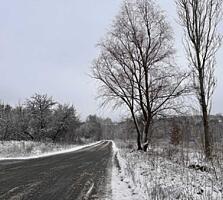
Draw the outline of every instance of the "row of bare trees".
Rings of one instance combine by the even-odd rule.
[[[15,107],[6,104],[0,104],[0,140],[27,140],[44,141],[49,140],[55,142],[61,141],[63,142],[72,141],[76,140],[76,133],[81,123],[78,116],[77,112],[73,106],[66,105],[62,105],[56,102],[50,97],[45,95],[36,94],[30,98],[23,104]]]
[[[211,103],[211,99],[215,86],[214,70],[216,62],[215,57],[216,51],[220,46],[221,38],[216,30],[222,16],[222,0],[177,0],[176,3],[180,21],[185,31],[185,46],[190,67],[186,73],[176,65],[174,60],[175,52],[174,45],[173,31],[162,10],[151,0],[134,0],[124,2],[120,12],[115,19],[112,27],[103,40],[99,44],[101,51],[97,59],[95,59],[92,69],[93,77],[100,83],[99,94],[102,98],[104,104],[112,103],[114,108],[119,107],[126,108],[131,115],[134,122],[137,133],[137,144],[139,150],[147,150],[148,145],[151,141],[152,133],[150,130],[154,119],[161,117],[166,114],[171,115],[185,110],[184,97],[195,93],[199,101],[202,113],[205,139],[205,153],[208,159],[211,155],[211,142],[208,121]],[[193,84],[188,84],[190,79],[193,79]],[[139,124],[143,124],[143,128],[139,128]]]
[[[63,105],[53,100],[53,98],[46,95],[36,94],[26,100],[23,104],[13,107],[7,104],[0,103],[0,141],[13,140],[26,140],[54,142],[73,143],[80,143],[101,140],[109,137],[112,128],[113,122],[109,119],[104,119],[100,118],[95,115],[89,115],[84,122],[80,120],[77,112],[73,105]],[[110,126],[105,126],[107,124]],[[109,130],[104,130],[107,128]]]

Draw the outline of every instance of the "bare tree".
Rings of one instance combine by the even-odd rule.
[[[163,12],[156,6],[152,0],[135,0],[133,1],[126,1],[123,5],[120,13],[117,17],[110,32],[108,32],[107,36],[99,45],[101,52],[99,56],[95,61],[93,67],[93,77],[101,83],[100,91],[100,96],[104,99],[104,103],[114,102],[114,107],[125,105],[131,114],[137,131],[137,141],[138,149],[142,150],[141,139],[144,135],[144,150],[146,150],[151,139],[151,135],[149,131],[153,118],[162,114],[167,111],[173,111],[180,107],[176,100],[185,90],[181,86],[187,75],[180,73],[173,63],[174,48],[173,47],[172,29],[166,21]],[[143,122],[143,131],[140,130],[139,123]]]
[[[201,109],[203,117],[204,136],[205,146],[205,154],[207,158],[211,158],[211,135],[209,129],[209,121],[208,117],[211,110],[211,98],[213,94],[216,84],[216,80],[214,74],[215,67],[216,63],[215,55],[220,46],[221,42],[221,37],[218,33],[217,29],[220,21],[222,18],[222,0],[177,0],[176,3],[178,8],[178,12],[179,18],[181,23],[184,28],[185,34],[185,48],[187,52],[187,57],[190,64],[191,69],[193,76],[194,87]]]
[[[76,140],[76,136],[75,133],[76,129],[80,126],[80,122],[75,109],[74,106],[64,105],[58,104],[57,108],[54,109],[53,114],[51,126],[52,126],[52,131],[53,129],[51,136],[53,142],[59,141],[63,141],[70,142]]]
[[[47,131],[48,126],[49,122],[52,112],[52,107],[57,103],[52,100],[52,97],[47,97],[49,96],[45,95],[36,94],[26,101],[26,106],[29,111],[31,119],[31,126],[35,133],[34,133],[38,139],[42,139],[41,138]]]

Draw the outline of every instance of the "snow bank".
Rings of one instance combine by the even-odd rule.
[[[138,196],[134,193],[134,191],[132,187],[131,179],[127,177],[125,173],[126,165],[124,158],[123,160],[119,153],[119,150],[114,142],[112,140],[113,146],[113,158],[112,177],[112,185],[111,183],[112,189],[112,200],[139,200]]]
[[[97,142],[85,145],[79,145],[81,146],[75,145],[62,145],[50,143],[31,142],[25,141],[11,141],[7,142],[0,142],[0,160],[21,160],[32,159],[50,156],[76,151],[84,148],[98,144],[102,142]]]

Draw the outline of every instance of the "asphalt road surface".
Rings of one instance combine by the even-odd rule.
[[[98,200],[109,199],[109,195],[110,193],[109,188],[112,154],[112,142],[101,142],[101,143],[76,151],[52,156],[35,159],[25,160],[20,160],[0,161],[0,200],[85,200],[89,199],[93,200],[98,199]]]

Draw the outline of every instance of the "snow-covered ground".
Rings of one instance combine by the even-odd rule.
[[[209,163],[204,160],[201,152],[188,148],[176,148],[172,146],[162,145],[150,148],[149,152],[143,152],[135,151],[127,145],[122,145],[118,144],[119,150],[113,141],[113,152],[114,150],[112,173],[112,181],[111,185],[112,189],[112,200],[160,200],[164,199],[197,200],[223,200],[223,159],[220,157]],[[26,141],[15,142],[0,142],[0,160],[5,159],[27,159],[53,155],[74,151],[82,148],[100,143],[100,142],[93,143],[86,145],[77,146],[71,145],[63,145],[47,143],[26,142]],[[192,167],[188,167],[193,165],[206,166],[205,170],[195,169]]]
[[[131,189],[128,184],[128,180],[126,178],[124,181],[124,176],[122,168],[124,168],[125,163],[120,156],[119,151],[114,142],[113,143],[113,158],[112,177],[111,182],[112,190],[112,200],[133,200],[132,194],[131,193]]]
[[[190,199],[197,200],[223,200],[223,191],[222,160],[218,161],[219,162],[208,163],[202,160],[202,154],[185,148],[181,150],[177,150],[172,147],[160,146],[155,148],[151,148],[148,152],[142,152],[134,151],[131,149],[120,146],[121,147],[118,151],[115,146],[115,164],[113,170],[112,182],[113,200],[117,200],[118,199],[123,200],[127,199],[132,200],[143,200],[154,199],[158,200],[167,199],[179,199],[186,200]],[[189,166],[197,165],[206,167],[204,171],[198,169],[190,168]]]
[[[66,145],[51,143],[34,142],[28,141],[1,141],[0,144],[0,160],[19,159],[29,159],[43,157],[54,155],[58,154],[71,152],[77,150],[93,145],[98,144],[99,142],[83,145]]]

